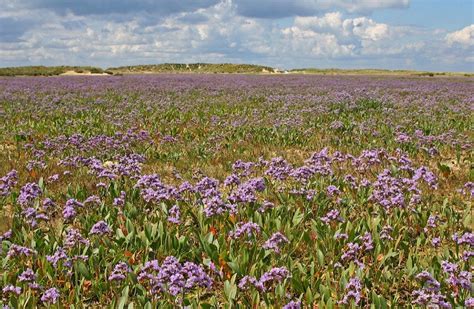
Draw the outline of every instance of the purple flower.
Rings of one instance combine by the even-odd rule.
[[[19,281],[22,282],[34,282],[36,279],[36,275],[33,271],[33,270],[29,268],[23,272],[18,277]]]
[[[272,202],[266,201],[264,201],[262,205],[258,208],[258,212],[263,213],[267,210],[270,209],[274,208],[275,206]]]
[[[249,285],[253,285],[255,288],[261,292],[265,292],[274,284],[280,283],[291,275],[285,267],[275,267],[270,270],[262,275],[258,281],[255,277],[249,276],[245,276],[240,280],[238,285],[239,289],[244,290],[248,289]]]
[[[341,233],[337,232],[336,234],[335,232],[334,238],[337,240],[342,239],[346,239],[347,241],[348,237],[348,234],[344,233]]]
[[[465,300],[465,304],[466,308],[474,308],[474,298],[472,297],[470,297]]]
[[[68,261],[68,257],[65,251],[62,247],[58,247],[54,254],[52,255],[47,255],[46,257],[47,261],[51,263],[55,269],[56,268],[57,268],[59,261],[64,260]]]
[[[383,240],[393,240],[392,236],[389,234],[393,232],[393,228],[391,226],[387,225],[383,227],[380,233],[380,238]]]
[[[269,286],[274,283],[280,283],[284,280],[290,276],[289,271],[284,267],[277,267],[273,268],[269,271],[265,273],[260,277],[259,282],[264,288],[266,290],[268,290]]]
[[[281,233],[280,232],[276,232],[264,243],[263,248],[268,250],[272,250],[277,253],[280,253],[280,248],[283,244],[288,243],[288,239]]]
[[[125,263],[123,262],[119,262],[121,263],[116,264],[113,271],[112,272],[109,276],[108,279],[110,281],[121,281],[125,279],[128,273],[129,273],[132,271],[129,266]]]
[[[249,239],[253,235],[258,235],[260,232],[260,227],[256,224],[252,222],[238,222],[235,230],[229,233],[229,236],[234,239],[236,239],[241,238],[241,237],[246,235]]]
[[[233,203],[249,203],[256,202],[257,198],[256,196],[256,192],[260,192],[265,190],[265,182],[263,178],[253,178],[243,183],[234,191],[233,191],[229,197],[229,200]]]
[[[229,187],[234,185],[236,186],[240,184],[240,180],[238,176],[236,174],[232,174],[228,176],[227,176],[225,180],[224,181],[224,185]]]
[[[331,185],[327,187],[327,192],[328,196],[333,197],[339,195],[341,193],[339,189],[335,186],[333,185]]]
[[[350,304],[350,300],[353,299],[355,304],[358,305],[361,300],[361,294],[362,286],[361,281],[357,278],[353,277],[355,278],[351,278],[345,288],[345,294],[343,298],[339,303],[342,304],[348,305]]]
[[[77,245],[82,244],[86,246],[88,246],[90,243],[88,239],[83,237],[78,229],[70,228],[66,231],[66,236],[64,242],[64,247],[69,248],[71,248]]]
[[[246,275],[240,280],[238,285],[239,289],[243,290],[247,290],[251,284],[252,285],[254,286],[258,289],[263,291],[263,287],[260,285],[258,280],[254,277]]]
[[[26,183],[20,190],[20,194],[18,197],[17,202],[22,206],[28,206],[38,197],[42,194],[42,191],[38,184],[34,183]]]
[[[75,199],[68,199],[66,202],[66,204],[63,210],[63,215],[64,219],[69,220],[75,218],[76,214],[77,216],[76,208],[78,207],[82,207],[85,205],[84,204],[79,202]]]
[[[288,177],[292,170],[291,166],[286,160],[281,157],[275,157],[277,158],[272,158],[270,162],[268,164],[268,168],[265,172],[265,174],[278,180],[284,180]]]
[[[172,223],[176,224],[180,224],[181,223],[180,218],[180,209],[178,205],[174,205],[169,211],[169,214],[167,220]]]
[[[93,225],[89,233],[91,235],[98,234],[96,235],[101,235],[106,234],[111,232],[111,230],[107,223],[106,222],[101,220],[102,221],[99,221]]]
[[[42,294],[41,299],[42,302],[47,303],[56,304],[60,296],[60,295],[57,289],[55,288],[51,288],[47,290]]]
[[[441,265],[443,272],[450,274],[455,273],[457,270],[458,265],[453,263],[451,263],[447,261],[442,261]]]
[[[362,238],[363,244],[362,242],[362,247],[365,251],[369,251],[373,249],[374,248],[373,244],[372,235],[368,232],[366,232]]]
[[[474,247],[474,233],[469,232],[465,232],[460,238],[456,232],[453,236],[453,239],[458,245],[467,244],[472,247]]]
[[[13,294],[20,295],[22,291],[21,287],[17,287],[10,284],[11,285],[6,285],[2,290],[2,291],[4,295]]]
[[[0,178],[0,197],[9,195],[11,191],[11,190],[17,183],[18,179],[18,175],[16,170],[12,170],[4,176]]]
[[[12,244],[9,249],[8,254],[7,252],[7,257],[12,258],[12,257],[25,256],[30,256],[36,254],[36,251],[33,250],[29,248],[20,246],[15,244]]]
[[[440,287],[440,283],[435,279],[433,277],[429,272],[425,271],[419,273],[415,278],[423,282],[424,285],[423,288],[429,291],[439,291]]]
[[[58,181],[59,179],[59,174],[55,174],[47,178],[48,183],[52,183]]]
[[[297,300],[299,301],[291,301],[287,304],[284,307],[283,305],[283,309],[300,309],[301,307],[301,301]]]
[[[11,238],[12,234],[12,230],[11,229],[7,231],[1,235],[0,236],[0,242],[4,240],[7,240]]]
[[[189,262],[185,262],[183,266],[174,256],[168,256],[160,266],[157,260],[150,261],[145,264],[138,275],[138,280],[142,282],[147,281],[151,288],[152,294],[166,292],[174,296],[191,290],[199,287],[209,289],[212,285],[212,280],[205,272],[202,266]]]
[[[125,203],[125,199],[126,193],[125,191],[121,191],[120,196],[118,198],[114,198],[114,200],[113,205],[116,206],[123,206]]]
[[[330,222],[335,221],[343,222],[344,221],[340,214],[339,210],[335,209],[334,209],[330,211],[325,215],[326,216],[321,217],[321,221],[328,225]]]
[[[441,244],[441,238],[437,237],[433,238],[431,242],[432,242],[432,245],[436,248],[438,248]]]
[[[99,205],[101,202],[100,198],[98,196],[94,195],[90,196],[84,201],[85,206],[87,204],[94,204]]]

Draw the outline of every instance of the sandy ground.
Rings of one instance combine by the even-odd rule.
[[[107,76],[110,74],[104,73],[96,73],[86,72],[80,73],[73,71],[65,71],[67,72],[61,74],[59,75],[66,76]]]

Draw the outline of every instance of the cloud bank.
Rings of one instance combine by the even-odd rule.
[[[264,64],[282,68],[303,67],[337,67],[350,68],[371,67],[397,69],[472,71],[473,37],[474,25],[453,31],[415,27],[410,25],[395,25],[373,17],[375,11],[406,10],[410,5],[409,0],[335,0],[284,0],[206,0],[160,1],[142,0],[133,2],[121,0],[92,0],[76,1],[34,0],[24,1],[0,0],[0,66],[32,65],[87,64],[105,67],[125,65],[170,62],[231,62]]]

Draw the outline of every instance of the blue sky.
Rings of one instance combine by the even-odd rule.
[[[177,1],[157,0],[80,0],[0,0],[0,66],[39,65],[94,65],[103,67],[170,62],[223,62],[263,64],[281,68],[313,67],[410,69],[440,71],[474,71],[474,1],[470,0],[184,0]]]

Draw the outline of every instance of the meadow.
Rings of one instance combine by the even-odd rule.
[[[378,308],[405,307],[474,308],[473,262],[474,136],[474,77],[271,75],[163,74],[159,75],[29,77],[0,78],[0,304],[5,308],[105,308]]]

